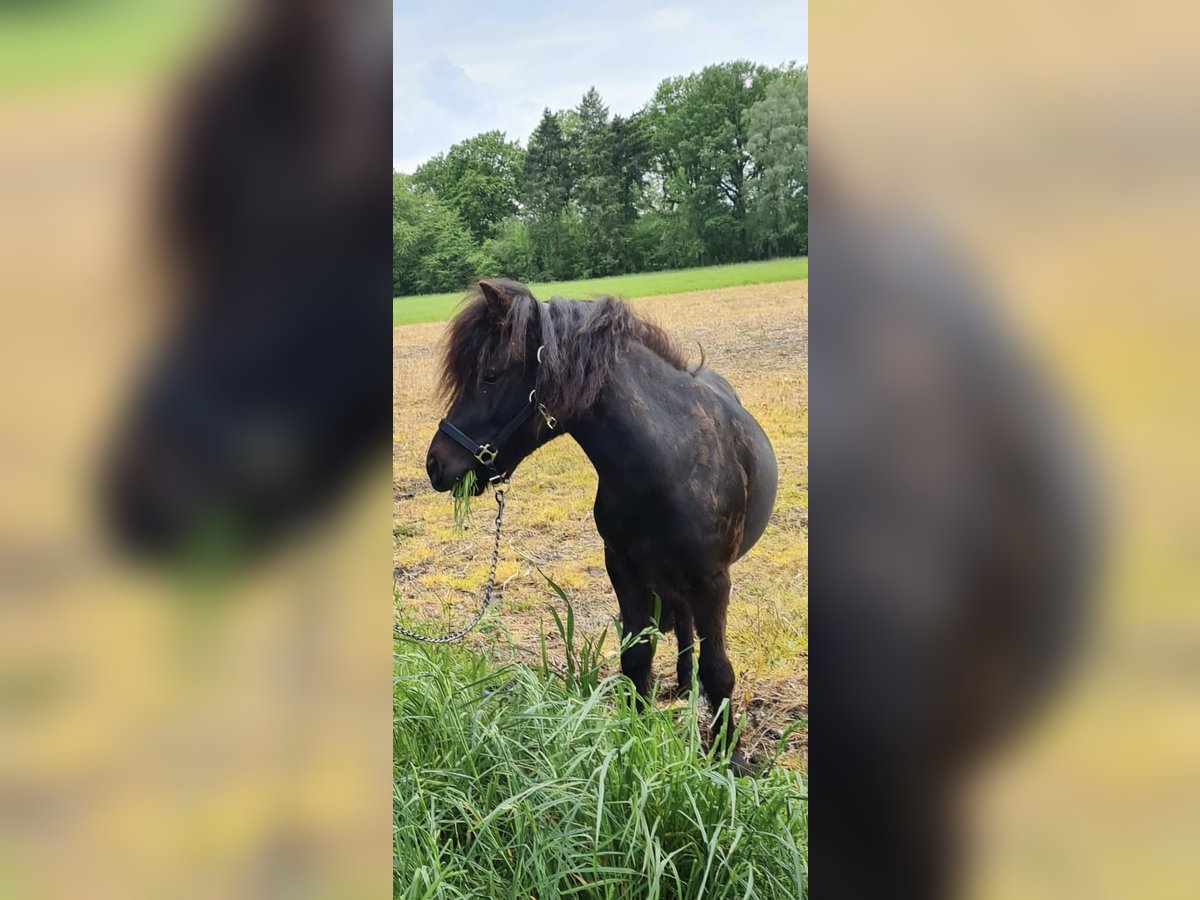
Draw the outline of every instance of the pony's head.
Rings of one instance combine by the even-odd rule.
[[[440,388],[449,405],[444,423],[432,441],[427,458],[427,470],[434,489],[446,492],[470,469],[475,468],[479,494],[493,473],[489,461],[500,475],[511,475],[520,461],[553,436],[566,432],[590,412],[616,370],[618,361],[631,342],[639,343],[677,369],[687,368],[682,355],[664,330],[636,315],[623,301],[607,297],[588,302],[558,298],[539,303],[525,285],[505,278],[480,281],[448,329],[442,360]],[[556,431],[551,422],[562,422]]]
[[[544,416],[534,415],[540,335],[540,306],[526,286],[511,280],[497,279],[478,282],[466,306],[452,321],[445,340],[439,390],[450,405],[444,421],[481,448],[488,447],[492,452],[472,452],[461,439],[455,439],[450,431],[440,427],[429,447],[426,466],[432,486],[438,491],[447,491],[469,470],[476,469],[477,480],[476,495],[483,491],[493,470],[507,475],[542,442],[548,423]]]

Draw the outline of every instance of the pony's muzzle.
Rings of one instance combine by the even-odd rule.
[[[432,442],[427,455],[426,468],[432,488],[438,492],[446,492],[452,489],[454,485],[468,470],[477,466],[478,462],[439,433]],[[482,493],[483,484],[479,484],[476,494]],[[481,478],[480,482],[486,482],[486,478]]]

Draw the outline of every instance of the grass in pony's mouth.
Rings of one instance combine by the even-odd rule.
[[[453,515],[456,532],[461,534],[470,514],[470,501],[475,492],[477,480],[474,469],[468,469],[455,483],[452,490],[453,500]]]

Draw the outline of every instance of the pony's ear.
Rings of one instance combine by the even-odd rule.
[[[478,284],[480,291],[486,302],[491,318],[498,323],[502,323],[506,318],[512,305],[513,295],[502,282],[485,280],[481,280]]]

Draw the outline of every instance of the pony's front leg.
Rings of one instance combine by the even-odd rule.
[[[650,605],[652,593],[647,582],[639,576],[634,566],[622,554],[605,545],[605,565],[617,596],[621,614],[623,638],[629,639],[643,632],[650,624]],[[651,673],[654,651],[653,645],[648,638],[644,638],[624,648],[621,654],[621,672],[633,682],[637,692],[639,709],[644,709],[650,695]]]

